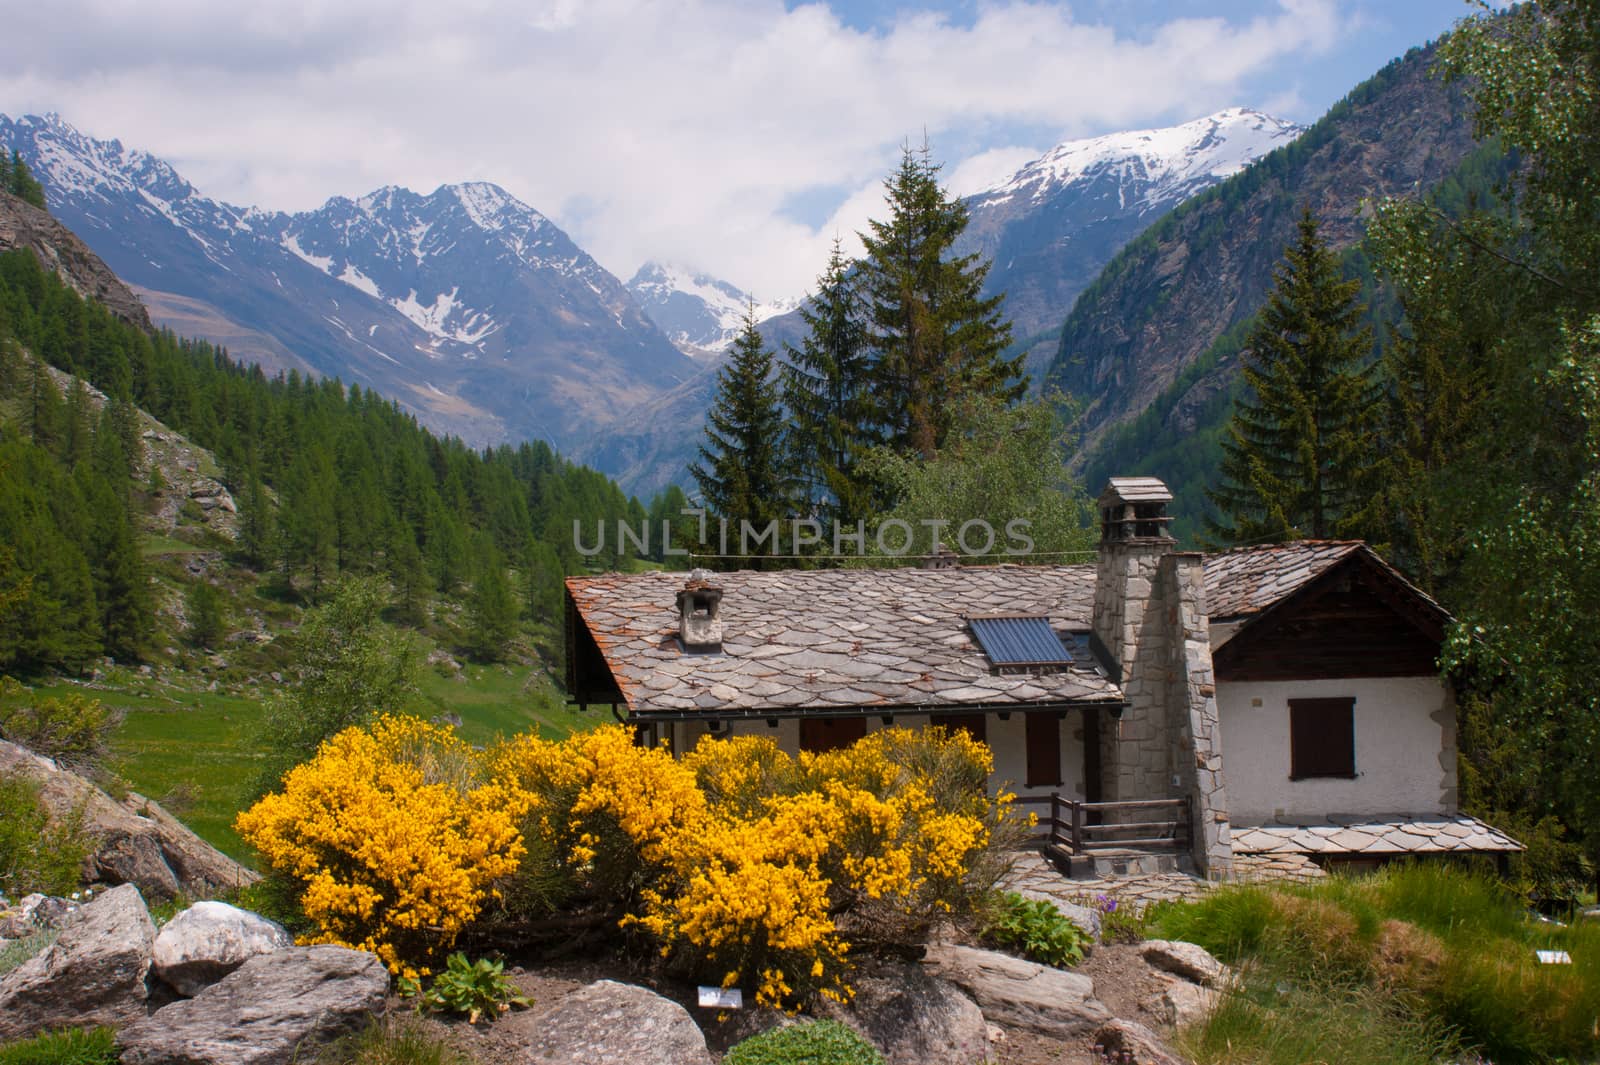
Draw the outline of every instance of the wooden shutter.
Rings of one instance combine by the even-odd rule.
[[[866,719],[862,717],[844,718],[807,718],[800,719],[800,746],[802,750],[820,753],[848,746],[866,735]]]
[[[986,716],[981,714],[961,714],[959,715],[937,716],[932,719],[932,723],[943,726],[952,733],[958,729],[965,730],[972,739],[981,743],[986,743]]]
[[[1025,714],[1026,782],[1028,787],[1057,786],[1062,784],[1060,750],[1060,718],[1056,712],[1033,712]]]
[[[1289,699],[1291,743],[1291,779],[1322,777],[1355,777],[1353,710],[1355,699],[1337,698]]]

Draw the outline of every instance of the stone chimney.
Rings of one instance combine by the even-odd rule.
[[[1209,642],[1202,555],[1179,551],[1168,529],[1171,492],[1155,477],[1112,478],[1099,498],[1102,537],[1099,543],[1092,633],[1100,656],[1105,657],[1124,693],[1127,708],[1115,726],[1101,731],[1102,797],[1111,802],[1187,797],[1190,805],[1192,856],[1198,871],[1216,876],[1227,872],[1231,859],[1214,681]]]
[[[715,653],[722,651],[723,627],[719,614],[723,590],[711,583],[711,572],[698,568],[691,571],[684,588],[677,593],[676,601],[680,616],[680,640],[686,653]]]

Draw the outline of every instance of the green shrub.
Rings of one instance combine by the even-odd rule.
[[[92,847],[82,828],[81,814],[60,822],[53,822],[40,799],[39,785],[22,773],[0,774],[0,862],[0,893],[15,899],[31,892],[60,895],[73,891],[80,882],[82,864]]]
[[[984,938],[1002,948],[1016,951],[1034,961],[1057,967],[1068,967],[1082,962],[1091,937],[1061,914],[1055,906],[1047,901],[1027,899],[1014,892],[1005,892],[992,902],[983,917],[979,931]]]
[[[525,1007],[532,1004],[503,973],[503,962],[481,959],[470,963],[462,952],[449,955],[445,969],[437,975],[426,990],[422,990],[418,981],[406,978],[401,979],[402,993],[416,995],[420,1006],[435,1011],[465,1015],[471,1024],[486,1016],[493,1017],[514,1007]]]
[[[0,1065],[116,1065],[118,1058],[113,1030],[107,1028],[71,1029],[40,1035],[31,1039],[0,1046]]]
[[[0,978],[44,951],[58,938],[59,932],[53,929],[43,929],[19,939],[4,941],[0,946]]]
[[[835,1021],[817,1021],[770,1030],[752,1037],[734,1046],[722,1059],[722,1065],[884,1065],[884,1059],[874,1046],[848,1027]]]
[[[82,770],[95,768],[106,754],[108,738],[119,722],[119,716],[108,709],[99,700],[76,693],[68,693],[58,697],[31,697],[26,702],[9,705],[0,704],[0,736],[70,768]],[[0,694],[15,696],[24,689],[7,679],[8,683]]]
[[[472,1065],[472,1059],[429,1032],[415,1018],[391,1017],[382,1020],[375,1018],[363,1029],[335,1042],[320,1054],[317,1060],[325,1065]]]
[[[1147,914],[1149,931],[1152,937],[1196,943],[1221,959],[1233,964],[1261,950],[1274,914],[1269,892],[1251,886],[1227,885],[1191,902],[1164,902],[1151,907]]]

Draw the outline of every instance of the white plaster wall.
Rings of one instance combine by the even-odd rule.
[[[1260,824],[1274,821],[1313,822],[1340,815],[1453,813],[1454,709],[1448,691],[1436,676],[1424,677],[1217,683],[1221,741],[1230,817],[1235,824]],[[1354,697],[1355,779],[1317,778],[1290,781],[1290,743],[1289,698]]]

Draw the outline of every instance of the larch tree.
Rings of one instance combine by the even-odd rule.
[[[931,457],[943,447],[952,426],[954,401],[967,396],[994,396],[1009,402],[1021,398],[1025,390],[1020,355],[1007,359],[1004,354],[1012,339],[1010,323],[1001,315],[1003,297],[981,295],[989,267],[977,254],[956,255],[952,249],[969,222],[966,207],[939,185],[939,165],[930,161],[928,147],[916,150],[904,147],[899,169],[884,182],[890,217],[869,222],[869,231],[860,234],[867,255],[861,266],[864,300],[867,306],[868,342],[875,357],[876,387],[887,443],[897,451]]]
[[[1272,291],[1252,331],[1242,370],[1246,391],[1236,405],[1222,441],[1221,483],[1206,493],[1220,513],[1208,522],[1208,539],[1220,545],[1306,537],[1321,539],[1353,533],[1372,520],[1370,514],[1381,389],[1371,363],[1374,348],[1371,329],[1361,322],[1366,310],[1356,297],[1360,281],[1342,278],[1338,260],[1319,235],[1317,221],[1308,208],[1299,219],[1297,241],[1287,248]]]

